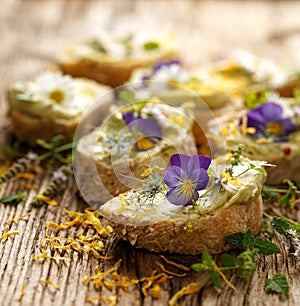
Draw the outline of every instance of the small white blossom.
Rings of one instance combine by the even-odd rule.
[[[173,84],[173,85],[180,84],[185,84],[190,78],[191,77],[187,71],[182,68],[180,64],[176,63],[171,63],[173,64],[164,65],[154,73],[152,77],[152,81],[157,82],[163,82],[167,85],[165,86],[168,87]]]
[[[74,100],[75,94],[75,89],[73,80],[72,76],[64,75],[60,72],[46,72],[41,74],[36,78],[35,82],[35,86],[33,87],[33,91],[35,96],[40,99],[49,99],[56,102],[58,104],[65,106],[72,105]]]
[[[286,231],[286,234],[291,236],[296,237],[297,235],[297,231],[293,229],[290,229]]]
[[[266,81],[272,86],[276,87],[282,85],[286,82],[287,78],[287,72],[282,68],[272,61],[268,59],[263,58],[259,58],[248,52],[243,50],[241,50],[236,53],[236,60],[239,65],[252,74],[254,80],[258,82]]]
[[[67,176],[65,175],[61,169],[57,169],[59,170],[53,172],[52,174],[52,178],[55,180],[59,180],[58,179],[64,182],[67,180]]]

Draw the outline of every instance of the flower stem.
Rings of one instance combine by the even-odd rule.
[[[284,216],[278,215],[280,216],[276,216],[279,217],[284,220],[294,225],[299,225],[299,223],[291,219]],[[270,220],[272,220],[274,217],[270,215],[265,212],[262,214]]]

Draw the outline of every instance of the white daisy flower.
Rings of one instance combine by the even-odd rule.
[[[171,87],[172,89],[172,85],[183,84],[184,84],[189,81],[191,77],[187,71],[182,68],[180,64],[176,63],[172,63],[170,64],[162,65],[162,67],[156,71],[154,73],[152,77],[152,81],[157,82],[162,82],[166,84],[166,87],[170,88]]]
[[[259,82],[263,81],[267,81],[270,85],[275,87],[282,85],[286,82],[287,77],[287,73],[280,67],[275,63],[269,59],[259,58],[248,52],[243,50],[239,50],[236,54],[235,58],[238,64],[253,75],[253,79]]]
[[[35,81],[34,94],[40,99],[44,99],[48,100],[49,99],[60,105],[65,106],[72,105],[74,100],[75,90],[72,76],[64,75],[60,72],[45,72],[37,77]]]

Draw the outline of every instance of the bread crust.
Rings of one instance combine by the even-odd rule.
[[[90,60],[81,59],[75,60],[71,58],[67,58],[61,59],[58,63],[60,67],[64,74],[68,74],[74,77],[84,77],[95,80],[100,83],[115,87],[122,85],[129,80],[132,72],[134,69],[152,65],[159,60],[167,60],[172,58],[176,56],[176,53],[172,51],[168,51],[151,57],[150,56],[140,59],[125,59],[120,61],[110,62],[102,62],[104,63],[89,61]]]
[[[40,116],[36,116],[26,113],[20,111],[16,109],[10,109],[10,116],[12,121],[14,132],[17,138],[22,141],[27,143],[32,146],[36,145],[36,139],[43,139],[49,141],[56,135],[64,135],[67,139],[71,138],[74,134],[78,124],[80,118],[66,120],[66,119],[51,118]]]
[[[200,216],[196,219],[182,219],[181,222],[176,221],[176,223],[171,219],[153,224],[141,226],[130,225],[123,222],[118,224],[118,215],[111,215],[109,221],[118,237],[128,241],[137,248],[145,248],[155,252],[160,252],[165,251],[175,253],[194,255],[200,253],[205,249],[211,254],[215,254],[227,251],[233,247],[226,242],[225,237],[234,233],[243,232],[250,228],[254,234],[258,233],[262,222],[263,204],[260,194],[258,197],[247,203],[240,203],[234,204],[226,208],[220,208],[213,212],[205,216]],[[189,221],[194,227],[190,230],[186,229]]]

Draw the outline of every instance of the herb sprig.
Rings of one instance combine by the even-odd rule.
[[[206,250],[203,251],[202,256],[202,263],[196,263],[191,266],[192,269],[198,272],[208,271],[210,275],[213,284],[218,288],[222,288],[221,277],[229,287],[234,288],[234,287],[226,278],[222,271],[225,270],[237,270],[240,276],[242,276],[248,283],[256,270],[255,259],[257,254],[268,255],[281,253],[279,249],[276,245],[265,238],[255,238],[250,228],[245,233],[239,232],[226,237],[226,241],[230,244],[236,247],[242,251],[236,258],[226,253],[222,254],[221,257],[222,266],[218,266]]]
[[[287,185],[288,189],[284,188],[275,188],[271,186],[263,186],[262,193],[263,198],[267,201],[272,202],[277,202],[279,206],[286,206],[284,207],[290,206],[292,209],[298,202],[299,204],[300,195],[300,191],[296,185],[290,180],[286,179],[282,182]]]

